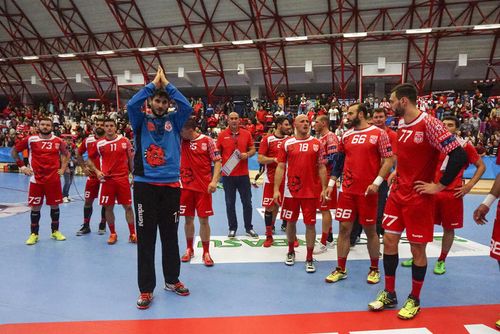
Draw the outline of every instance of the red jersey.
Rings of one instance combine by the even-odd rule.
[[[339,151],[345,153],[345,158],[341,188],[341,192],[359,195],[363,195],[369,185],[373,183],[374,179],[377,177],[381,167],[381,158],[390,158],[393,154],[392,149],[388,135],[384,130],[372,125],[367,128],[358,130],[354,129],[348,130],[343,136],[340,142]]]
[[[100,170],[100,163],[99,154],[97,150],[97,142],[103,138],[96,138],[96,137],[92,135],[93,136],[86,137],[78,148],[78,154],[82,157],[86,151],[88,153],[88,157],[98,170],[99,168]],[[88,176],[91,178],[96,178],[94,173],[92,173]]]
[[[237,133],[233,134],[229,128],[228,128],[219,134],[217,141],[217,149],[221,152],[222,158],[222,163],[223,167],[233,153],[237,148],[242,153],[248,152],[249,148],[253,146],[253,139],[249,131],[240,128]],[[229,176],[240,176],[249,174],[248,167],[248,159],[240,160]]]
[[[329,176],[333,168],[334,158],[338,152],[339,148],[339,141],[337,136],[332,132],[328,131],[325,135],[319,138],[325,152],[324,160],[326,160],[327,174]]]
[[[426,113],[421,113],[417,118],[408,124],[405,124],[404,119],[401,119],[398,126],[398,141],[397,176],[391,188],[391,195],[395,197],[395,201],[407,203],[421,196],[414,189],[414,185],[415,181],[433,182],[440,153],[448,154],[460,145],[453,135],[445,128],[442,122]]]
[[[205,135],[199,135],[198,137],[192,140],[182,140],[181,150],[180,176],[183,189],[188,189],[193,191],[206,193],[208,190],[208,186],[212,179],[212,171],[211,166],[213,162],[221,160],[220,154],[213,139]]]
[[[396,131],[395,131],[390,128],[386,126],[385,129],[384,129],[389,137],[389,140],[391,144],[393,153],[395,155],[397,155],[397,135]]]
[[[110,140],[104,137],[97,142],[97,151],[99,155],[101,170],[105,175],[105,178],[111,178],[115,179],[124,178],[128,179],[129,173],[129,158],[133,156],[132,145],[128,139],[118,134],[117,138]]]
[[[457,176],[452,183],[447,186],[443,191],[451,191],[455,192],[455,189],[462,186],[462,180],[464,172],[468,165],[469,164],[475,164],[480,158],[474,146],[467,140],[462,139],[457,137],[457,140],[464,149],[466,153],[467,157],[468,164],[463,167]],[[440,154],[438,163],[438,167],[436,173],[435,180],[436,184],[440,180],[444,173],[446,169],[448,161],[448,156],[444,154]]]
[[[33,176],[31,176],[30,182],[40,184],[47,184],[60,181],[60,176],[57,171],[61,168],[60,155],[69,155],[66,143],[59,137],[52,135],[47,139],[43,139],[38,135],[33,135],[24,138],[24,139],[16,143],[15,147],[16,151],[20,152],[26,149],[29,149],[29,162],[33,172]]]
[[[318,165],[327,163],[324,159],[325,153],[320,141],[316,138],[310,136],[305,139],[299,139],[292,137],[285,139],[279,152],[278,158],[278,162],[286,163],[285,186],[285,190],[284,197],[301,198],[318,198],[319,196],[317,189],[321,187],[318,169]]]
[[[258,154],[271,158],[277,158],[283,142],[285,139],[285,137],[277,137],[273,134],[269,134],[262,138],[259,148]],[[277,165],[275,162],[265,165],[264,183],[269,183],[274,184],[274,180],[275,172]]]

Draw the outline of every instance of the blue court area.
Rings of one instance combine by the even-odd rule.
[[[100,210],[95,202],[91,235],[79,237],[74,235],[82,223],[83,203],[78,194],[83,194],[85,178],[77,176],[70,192],[74,202],[61,205],[61,231],[68,239],[62,243],[50,239],[49,207],[43,207],[40,229],[40,241],[34,246],[26,246],[24,242],[29,235],[29,212],[1,219],[0,248],[1,267],[0,274],[0,323],[60,322],[73,321],[156,319],[293,314],[352,311],[364,311],[384,284],[368,285],[365,280],[369,264],[365,245],[358,245],[352,250],[353,260],[348,261],[349,278],[336,284],[325,284],[324,279],[337,262],[318,258],[316,274],[307,274],[300,259],[305,253],[305,246],[298,247],[298,262],[291,268],[273,260],[277,256],[284,260],[286,251],[285,243],[264,250],[256,241],[242,237],[238,246],[225,242],[227,227],[223,190],[219,189],[213,197],[215,216],[211,218],[212,236],[219,241],[217,250],[211,245],[215,266],[208,268],[199,263],[202,248],[198,248],[192,264],[182,264],[181,279],[191,291],[190,297],[181,297],[162,289],[161,258],[157,256],[157,287],[152,307],[144,312],[135,308],[138,291],[136,277],[136,246],[127,242],[128,232],[122,208],[116,206],[118,243],[112,246],[106,245],[107,236],[96,235]],[[495,209],[488,215],[488,226],[477,226],[472,220],[472,212],[484,196],[468,195],[465,199],[465,227],[456,233],[463,241],[456,242],[457,252],[447,259],[447,273],[440,277],[431,272],[436,259],[431,257],[422,296],[422,307],[456,306],[500,303],[500,275],[498,264],[487,255]],[[10,173],[0,173],[0,203],[26,202],[28,177]],[[411,270],[399,266],[396,285],[401,304],[410,290]],[[257,233],[264,239],[264,221],[259,212],[262,188],[252,189],[254,212],[253,224]],[[179,228],[180,252],[186,248],[182,223]],[[305,229],[299,220],[297,233],[303,236]],[[329,258],[335,259],[335,250],[330,250]],[[275,239],[285,238],[280,230]],[[241,218],[239,236],[244,232]],[[238,217],[243,217],[238,204]],[[339,230],[334,221],[334,234]],[[231,252],[238,252],[238,257],[231,256]],[[409,249],[407,244],[401,248]]]

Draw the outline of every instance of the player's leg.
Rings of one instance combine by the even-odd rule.
[[[194,252],[193,243],[195,232],[194,220],[195,216],[184,216],[185,220],[185,224],[184,228],[186,240],[186,250],[184,254],[181,258],[182,263],[183,262],[189,262],[194,256]],[[201,231],[200,229],[200,233],[201,235]]]
[[[356,196],[356,205],[359,209],[358,219],[364,230],[367,237],[367,246],[370,259],[370,266],[367,278],[367,282],[370,284],[377,284],[380,280],[379,264],[380,248],[380,243],[379,236],[377,232],[378,199],[378,194],[363,196]]]
[[[129,231],[129,243],[136,243],[137,239],[136,234],[134,222],[134,213],[132,207],[132,201],[130,183],[129,178],[125,178],[114,181],[114,189],[115,193],[116,203],[121,204],[125,211],[125,216],[127,224]]]
[[[67,239],[59,230],[59,226],[60,212],[59,205],[62,201],[62,192],[61,183],[59,179],[57,182],[43,185],[44,191],[46,198],[46,204],[50,206],[51,226],[51,232],[52,230],[51,238],[58,241],[63,241]]]
[[[214,262],[211,257],[209,252],[210,238],[211,230],[210,232],[209,218],[207,217],[199,217],[200,227],[200,238],[202,243],[203,251],[203,261],[205,265],[209,267],[214,265]]]
[[[111,245],[116,243],[117,241],[117,236],[115,226],[114,203],[113,205],[105,205],[105,210],[106,218],[110,232],[110,235],[108,239],[107,243]]]
[[[228,238],[235,238],[236,233],[238,225],[235,206],[236,198],[236,177],[232,176],[224,176],[222,179],[224,190],[225,201],[226,207],[226,212],[228,223],[229,231]]]
[[[265,247],[270,247],[273,242],[273,232],[274,222],[276,217],[277,211],[277,206],[273,200],[273,191],[274,185],[270,183],[264,183],[263,191],[262,206],[265,208],[264,215],[265,226],[266,232],[265,231],[266,239],[263,245]]]
[[[281,214],[281,219],[287,219],[287,227],[286,232],[288,244],[288,250],[285,262],[285,264],[290,266],[295,264],[295,251],[294,246],[296,238],[296,223],[298,219],[300,207],[300,204],[297,199],[291,198],[284,198]]]
[[[306,229],[306,247],[307,251],[306,256],[306,263],[305,265],[307,273],[314,273],[316,270],[315,265],[313,259],[313,253],[314,247],[316,240],[316,232],[315,228],[316,222],[316,214],[318,199],[314,198],[312,199],[301,199],[301,207],[303,216]]]
[[[98,197],[99,188],[100,182],[97,180],[91,179],[87,179],[85,187],[84,196],[84,200],[83,217],[84,215],[83,224],[78,232],[75,235],[80,236],[91,232],[90,226],[90,222],[93,211],[93,205],[94,199]]]
[[[104,207],[106,220],[110,231],[110,235],[108,239],[108,244],[114,244],[117,240],[117,236],[115,228],[115,217],[114,213],[115,195],[115,186],[112,180],[108,179],[106,182],[102,183],[100,187],[99,194],[99,204]]]
[[[134,222],[134,213],[131,204],[124,204],[122,205],[125,211],[125,215],[127,223],[129,230],[129,242],[132,243],[137,243],[137,239]]]
[[[39,236],[39,223],[41,215],[40,211],[42,206],[43,200],[43,191],[42,187],[38,184],[30,182],[28,193],[28,204],[31,208],[30,219],[30,237],[25,241],[26,245],[33,245],[37,243]]]

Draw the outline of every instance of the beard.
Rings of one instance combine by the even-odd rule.
[[[104,129],[100,128],[96,128],[98,129],[95,129],[95,134],[99,137],[100,137],[104,136],[105,132]]]
[[[152,108],[152,112],[154,116],[155,115],[157,117],[164,117],[162,116],[166,115],[167,111],[159,111],[156,109]]]
[[[360,117],[357,117],[351,121],[348,121],[346,124],[346,125],[349,129],[352,128],[359,126],[361,122],[359,118]]]
[[[44,135],[48,135],[51,134],[52,130],[45,130],[39,129],[40,134]]]
[[[404,115],[404,108],[403,108],[400,106],[399,106],[395,108],[394,113],[395,111],[395,116],[400,117]]]

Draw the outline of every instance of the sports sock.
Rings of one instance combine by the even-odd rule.
[[[438,261],[445,261],[448,254],[448,252],[442,251],[441,252],[441,253],[438,259]]]
[[[111,234],[116,234],[115,228],[115,224],[108,223],[108,226]]]
[[[320,244],[326,245],[327,240],[328,236],[328,233],[323,232],[321,238],[320,242],[322,243]]]
[[[313,259],[313,251],[314,247],[307,247],[307,250],[306,261],[312,261]]]
[[[292,253],[296,252],[294,250],[294,242],[292,241],[293,242],[288,242],[288,253]]]
[[[187,248],[193,250],[193,238],[186,238],[186,240]]]
[[[399,260],[398,254],[391,255],[385,254],[384,253],[383,260],[385,276],[385,289],[389,292],[394,292],[395,290],[395,275],[397,267]]]
[[[39,222],[41,215],[40,211],[31,211],[30,219],[31,223],[31,233],[33,233],[37,235],[39,234]]]
[[[209,253],[209,249],[210,241],[202,241],[203,250],[203,254],[208,253]]]
[[[132,224],[127,224],[129,229],[129,233],[132,235],[133,234],[135,234],[135,226],[132,222]]]
[[[371,265],[369,265],[373,268],[378,268],[379,264],[379,259],[378,257],[376,258],[370,258]]]
[[[52,232],[54,232],[58,230],[59,228],[59,222],[60,212],[59,208],[53,209],[51,207],[50,214],[52,222],[51,225]]]
[[[420,297],[421,288],[422,288],[424,282],[427,266],[416,266],[414,263],[412,266],[412,290],[410,294],[410,295],[418,300]]]
[[[92,206],[90,207],[84,207],[84,225],[89,225],[90,220],[93,212],[93,208]]]
[[[345,257],[338,257],[338,267],[341,268],[342,271],[345,271],[346,263],[347,258]]]
[[[272,226],[266,226],[266,231],[265,235],[268,237],[272,237]]]
[[[106,207],[102,206],[101,213],[101,223],[105,223],[106,221],[105,208]]]
[[[270,211],[265,211],[264,216],[265,223],[266,229],[266,235],[268,235],[268,227],[271,227],[271,235],[272,233],[273,217],[273,213]]]

